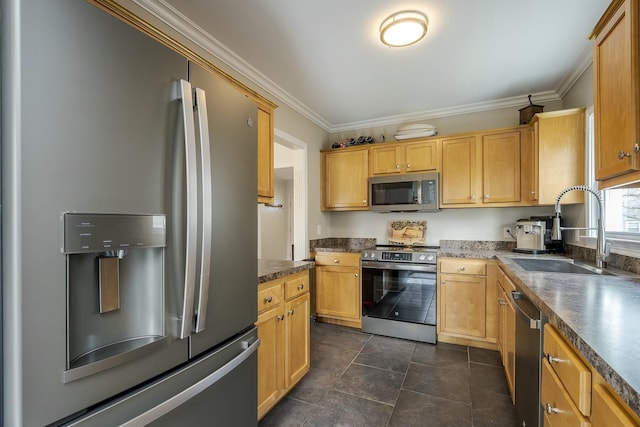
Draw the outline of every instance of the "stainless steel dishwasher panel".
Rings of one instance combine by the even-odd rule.
[[[540,403],[542,344],[542,334],[543,326],[547,320],[546,316],[518,289],[511,292],[511,297],[516,313],[516,334],[515,387],[516,427],[539,427],[542,420],[542,411]]]

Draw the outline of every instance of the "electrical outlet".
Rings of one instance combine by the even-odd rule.
[[[316,231],[318,236],[320,236],[322,234],[321,225],[319,224],[317,225],[317,229]]]
[[[513,240],[513,235],[512,227],[503,227],[503,238]]]

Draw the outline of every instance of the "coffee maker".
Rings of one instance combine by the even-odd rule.
[[[553,216],[534,216],[527,219],[521,219],[516,222],[516,247],[513,252],[537,254],[540,253],[556,253],[562,251],[562,242],[552,241],[551,236]]]

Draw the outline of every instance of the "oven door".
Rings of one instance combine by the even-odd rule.
[[[362,297],[363,331],[373,333],[426,342],[435,342],[436,308],[436,265],[431,265],[368,261],[362,261]]]

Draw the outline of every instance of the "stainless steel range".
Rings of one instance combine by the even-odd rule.
[[[364,332],[436,344],[436,268],[438,247],[428,246],[378,246],[374,249],[362,251],[362,328]]]

